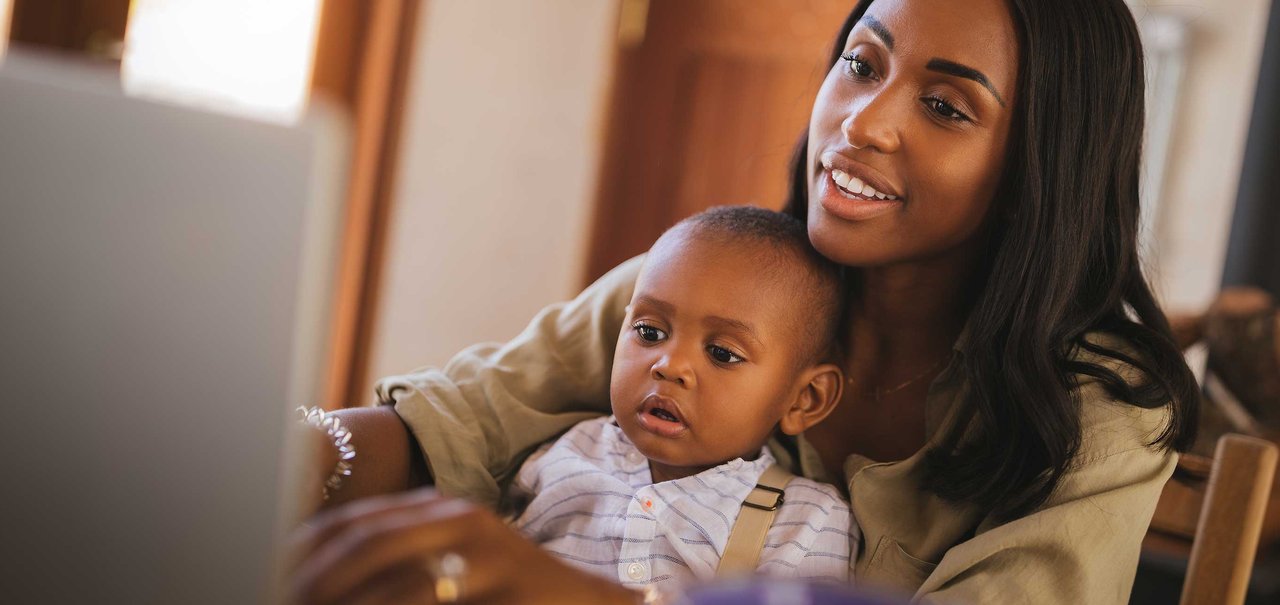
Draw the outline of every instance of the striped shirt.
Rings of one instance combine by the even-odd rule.
[[[736,459],[689,477],[653,484],[647,460],[609,416],[579,423],[559,439],[538,449],[521,467],[512,487],[515,497],[530,500],[513,524],[533,541],[570,564],[636,588],[652,585],[662,592],[677,591],[691,580],[713,578],[743,501],[775,458],[765,448],[755,460]],[[847,582],[860,537],[848,504],[832,486],[797,477],[786,486],[784,499],[767,534],[757,571],[772,577],[813,578]]]

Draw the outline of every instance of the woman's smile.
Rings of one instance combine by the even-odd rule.
[[[855,193],[846,186],[841,186],[839,180],[857,179],[837,170],[823,170],[823,179],[818,192],[822,209],[839,218],[850,221],[866,221],[890,213],[902,207],[905,203],[900,199],[882,199],[867,193]],[[860,180],[847,184],[856,185],[861,190],[864,183]]]
[[[821,181],[816,192],[822,209],[839,218],[850,221],[864,221],[887,214],[901,208],[904,204],[901,188],[873,170],[835,151],[827,151],[821,155]]]
[[[875,169],[835,150],[823,152],[820,159],[822,168],[830,172],[837,185],[852,194],[861,196],[866,199],[891,200],[898,200],[904,197],[902,187]]]

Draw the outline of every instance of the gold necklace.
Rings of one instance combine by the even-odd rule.
[[[924,371],[906,381],[891,388],[885,389],[875,387],[866,393],[874,396],[876,402],[880,402],[882,398],[902,390],[920,380],[940,367],[947,356],[944,356],[931,365]],[[846,379],[848,384],[854,384],[854,379],[851,377]]]

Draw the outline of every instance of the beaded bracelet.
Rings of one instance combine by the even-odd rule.
[[[301,416],[300,421],[323,431],[331,438],[339,456],[338,461],[323,485],[323,499],[327,501],[330,497],[331,492],[338,490],[342,485],[344,478],[351,475],[352,466],[351,461],[357,456],[354,446],[350,444],[351,434],[349,430],[342,426],[338,417],[315,406],[311,407],[298,407],[297,410]]]

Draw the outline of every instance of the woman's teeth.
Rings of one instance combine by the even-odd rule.
[[[831,169],[833,179],[839,187],[853,194],[876,199],[887,200],[898,200],[897,196],[885,194],[877,191],[870,185],[865,183],[858,178],[837,169]]]

